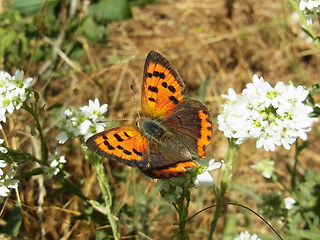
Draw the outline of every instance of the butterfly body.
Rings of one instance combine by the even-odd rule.
[[[138,126],[122,126],[96,134],[89,138],[86,143],[89,148],[100,155],[125,164],[129,166],[136,166],[144,173],[149,176],[155,178],[164,178],[175,177],[184,173],[187,168],[196,166],[195,160],[198,161],[205,157],[205,147],[211,143],[212,125],[209,112],[205,106],[198,101],[190,99],[184,99],[183,94],[185,86],[178,72],[175,71],[167,60],[159,54],[152,51],[147,57],[144,70],[144,75],[142,87],[141,105],[146,118],[138,120]]]

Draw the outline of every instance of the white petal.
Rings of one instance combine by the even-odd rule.
[[[198,175],[197,177],[197,181],[195,183],[197,186],[202,185],[206,185],[213,186],[214,184],[214,180],[212,176],[206,171],[203,173]]]

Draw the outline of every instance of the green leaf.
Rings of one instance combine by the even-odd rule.
[[[81,215],[79,216],[74,217],[73,219],[79,220],[83,220],[87,222],[89,224],[90,224],[92,220],[93,208],[91,204],[87,204],[84,208]]]
[[[207,96],[207,92],[208,86],[210,82],[210,76],[208,75],[205,80],[206,81],[202,82],[199,88],[198,93],[199,97],[199,101],[203,103],[205,102],[205,97]]]
[[[227,221],[225,225],[223,237],[224,240],[230,240],[234,239],[234,238],[236,234],[237,221],[237,217],[236,214],[230,214],[232,215],[228,216]]]
[[[15,150],[8,148],[6,153],[0,152],[0,159],[5,159],[6,162],[11,164],[15,164],[16,163],[18,165],[29,162],[39,162],[40,164],[40,160],[39,160],[32,155],[28,153],[21,150]]]
[[[81,34],[85,36],[85,37],[94,42],[105,42],[107,41],[108,31],[107,26],[99,25],[97,25],[91,17],[87,17],[83,22],[78,31],[80,35]]]
[[[1,232],[4,233],[8,234],[14,237],[16,237],[18,236],[22,220],[21,209],[20,205],[17,203],[16,203],[13,208],[13,209],[10,214],[8,221],[7,219],[7,223],[1,230]]]
[[[118,1],[110,0],[101,0],[96,3],[90,4],[89,9],[89,14],[99,23],[105,24],[111,22],[124,20],[128,19],[132,17],[132,14],[128,3],[127,0],[116,0]]]
[[[32,176],[39,175],[44,173],[43,168],[39,168],[41,167],[37,168],[27,171],[22,171],[17,174],[15,178],[18,179],[27,178]]]
[[[4,57],[4,55],[6,51],[6,49],[14,43],[14,40],[16,36],[16,33],[13,31],[9,31],[11,32],[7,32],[6,35],[2,36],[1,40],[0,41],[0,57]]]
[[[318,240],[320,235],[320,230],[312,230],[314,231],[308,230],[301,230],[300,235],[302,237],[305,239],[316,240]]]
[[[315,40],[312,34],[313,33],[308,32],[310,31],[305,28],[303,26],[301,29],[309,36],[314,40]]]
[[[29,1],[23,0],[15,0],[9,4],[10,7],[24,13],[29,14],[34,14],[40,11],[41,7],[41,5],[45,2],[42,0],[27,0]],[[51,7],[56,5],[60,0],[47,0],[47,4]]]
[[[155,0],[128,0],[130,7],[135,6],[143,7],[144,6],[148,4],[154,4],[158,2]]]

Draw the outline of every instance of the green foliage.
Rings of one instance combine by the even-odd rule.
[[[312,112],[310,117],[319,118],[320,118],[320,108],[317,104],[316,106],[313,96],[313,95],[318,94],[319,96],[320,92],[320,84],[316,84],[314,85],[313,85],[311,90],[306,101],[307,101],[307,103],[313,107],[313,112]]]
[[[116,1],[110,0],[102,0],[94,2],[89,6],[89,16],[93,18],[97,23],[104,24],[110,23],[112,22],[125,20],[132,17],[132,14],[127,0],[120,0]]]
[[[287,211],[284,206],[283,198],[280,191],[276,191],[278,192],[271,192],[262,196],[262,200],[258,205],[258,207],[262,213],[262,215],[269,219],[276,220],[282,220],[286,218],[287,212]]]
[[[22,220],[21,206],[19,204],[15,204],[12,211],[11,212],[6,224],[3,228],[0,229],[1,234],[2,233],[5,233],[11,236],[16,237],[17,237],[19,233]]]
[[[211,80],[210,76],[207,76],[206,78],[201,84],[198,91],[199,101],[203,103],[205,103],[205,99],[207,95],[207,91],[209,83],[210,83],[210,78]]]
[[[83,55],[84,51],[82,43],[78,40],[81,36],[91,42],[100,42],[104,43],[108,41],[108,29],[107,25],[112,22],[124,20],[132,17],[131,6],[137,4],[146,4],[151,1],[134,1],[129,4],[128,0],[118,0],[120,1],[105,0],[91,1],[88,7],[88,14],[81,17],[84,13],[78,10],[82,8],[72,5],[71,1],[53,0],[44,1],[40,0],[32,0],[28,1],[20,0],[15,0],[6,6],[9,8],[0,15],[0,67],[2,63],[5,70],[17,66],[21,68],[28,62],[20,62],[23,60],[28,60],[32,56],[32,60],[36,62],[48,60],[53,61],[51,68],[56,64],[57,56],[53,49],[54,45],[61,49],[71,59],[75,61],[79,61]],[[45,39],[53,40],[51,42]]]

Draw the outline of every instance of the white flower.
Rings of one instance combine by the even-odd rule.
[[[11,169],[6,173],[5,180],[8,188],[16,189],[18,186],[19,180],[15,179],[14,178],[16,174],[16,171],[12,169]]]
[[[100,106],[99,100],[96,98],[94,101],[90,100],[89,101],[89,106],[85,106],[79,109],[81,109],[81,110],[84,115],[85,116],[90,119],[94,122],[96,122],[98,118],[102,116],[107,110],[108,105],[106,104]]]
[[[48,178],[52,178],[53,176],[58,174],[61,170],[62,169],[62,165],[67,162],[64,156],[61,155],[61,150],[59,149],[57,149],[54,154],[49,156],[48,160],[49,160],[48,164],[50,165],[48,166],[44,166],[43,168],[46,173]]]
[[[14,189],[18,187],[18,184],[20,182],[16,179],[14,179],[16,173],[13,169],[9,169],[7,173],[4,175],[0,175],[0,196],[2,197],[6,197],[8,196],[10,192],[9,188]],[[0,199],[1,201],[1,197]],[[3,163],[2,164],[3,166]]]
[[[293,199],[294,198],[288,197],[284,199],[285,207],[285,208],[289,210],[292,209],[293,205],[297,202]]]
[[[86,135],[84,134],[88,133],[90,127],[93,123],[89,120],[88,119],[86,120],[79,125],[79,130],[81,135]]]
[[[247,231],[243,232],[242,232],[233,239],[236,240],[261,240],[256,234],[250,235],[251,234]]]
[[[270,179],[271,178],[273,173],[274,173],[274,167],[275,163],[269,159],[265,159],[259,162],[254,165],[251,165],[251,168],[256,170],[262,172],[263,177]]]
[[[3,174],[3,170],[1,169],[7,166],[7,164],[4,160],[0,160],[0,179]]]
[[[64,144],[68,139],[67,133],[64,131],[62,132],[61,132],[56,136],[56,140],[57,140],[59,144]]]
[[[240,144],[250,137],[257,139],[256,146],[258,148],[264,147],[266,151],[274,151],[276,146],[283,146],[288,150],[298,137],[304,140],[307,139],[306,131],[310,131],[312,124],[316,119],[309,118],[309,114],[314,110],[311,106],[305,106],[303,102],[307,97],[310,92],[301,86],[295,87],[291,84],[286,86],[283,82],[279,82],[272,88],[269,83],[265,82],[263,78],[253,75],[253,83],[248,83],[243,91],[241,95],[235,95],[234,91],[228,90],[229,96],[224,95],[229,101],[223,106],[224,110],[218,117],[219,130],[224,132],[224,135],[228,138],[233,138],[237,139],[236,143]]]
[[[203,173],[197,175],[197,177],[195,181],[195,186],[198,187],[201,185],[206,185],[213,186],[214,184],[214,180],[210,173],[208,172],[217,169],[221,167],[221,163],[219,162],[215,162],[215,159],[211,159],[211,161],[210,159],[206,168],[203,172]]]
[[[0,181],[0,196],[3,197],[7,197],[9,192],[11,191],[5,186],[1,186],[1,179]]]

